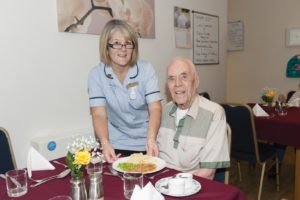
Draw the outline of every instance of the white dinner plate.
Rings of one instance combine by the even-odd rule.
[[[146,172],[143,173],[146,174],[147,174],[156,172],[161,170],[166,167],[166,162],[163,160],[157,157],[154,157],[156,165],[156,169],[152,171]],[[119,163],[126,162],[130,158],[128,157],[123,157],[121,158],[120,158],[114,162],[113,163],[112,165],[113,169],[117,170],[118,171],[123,173],[127,171],[125,171],[117,167]],[[130,172],[133,173],[135,172]],[[139,173],[141,172],[136,172]]]
[[[189,187],[190,188],[185,188],[185,192],[182,194],[170,194],[167,188],[168,186],[169,179],[174,178],[172,177],[167,177],[159,180],[155,183],[155,187],[158,191],[159,192],[165,195],[176,197],[180,197],[189,196],[194,194],[200,191],[201,189],[201,185],[197,180],[193,179],[192,182],[193,186]]]

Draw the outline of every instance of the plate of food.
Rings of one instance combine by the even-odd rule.
[[[144,155],[141,153],[136,153],[126,157],[122,157],[115,161],[112,165],[113,169],[123,173],[125,172],[136,173],[140,173],[147,174],[156,172],[162,170],[166,165],[165,161],[157,157],[147,156],[149,155]]]

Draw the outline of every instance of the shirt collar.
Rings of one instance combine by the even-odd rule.
[[[187,115],[192,117],[192,118],[196,119],[199,108],[199,99],[200,99],[198,95],[199,94],[196,94],[191,106],[188,111],[187,114]],[[177,105],[173,102],[173,105],[170,110],[169,115],[175,117],[175,113],[177,109]]]
[[[139,73],[139,68],[137,63],[136,65],[135,65],[132,67],[130,67],[128,73],[129,79],[133,79],[137,77]],[[105,65],[104,68],[104,73],[107,78],[112,79],[113,79],[113,72],[112,67]]]

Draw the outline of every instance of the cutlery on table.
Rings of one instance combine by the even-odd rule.
[[[9,177],[9,178],[16,186],[20,188],[21,186],[21,185],[15,178],[11,177]],[[6,180],[6,176],[4,174],[0,174],[0,177]]]
[[[53,161],[52,162],[62,166],[65,168],[67,168],[67,165],[55,160]],[[45,179],[35,179],[28,176],[29,179],[35,182],[40,182],[44,180]],[[49,176],[48,178],[50,178]]]
[[[56,160],[54,160],[53,163],[55,163],[64,167],[67,168],[67,165]]]
[[[169,171],[169,169],[166,169],[162,171],[155,174],[151,176],[145,176],[146,178],[151,179],[151,180],[155,178],[156,176]]]
[[[118,174],[120,173],[114,169],[113,170],[112,164],[109,164],[108,167],[111,173],[104,173],[107,175],[113,175],[118,177],[121,178],[122,181],[123,179],[122,175]]]
[[[40,179],[35,179],[31,177],[28,176],[29,179],[37,183],[46,181],[48,179],[52,179],[57,177],[58,175],[63,174],[64,174],[65,171],[66,171],[67,174],[67,171],[70,171],[67,169],[65,170],[58,174],[48,177]]]
[[[58,174],[54,176],[49,177],[39,180],[35,180],[37,183],[30,185],[30,187],[35,187],[50,180],[58,178],[63,178],[67,176],[71,171],[70,169],[67,169]]]
[[[0,177],[6,180],[6,176],[4,174],[0,174]]]

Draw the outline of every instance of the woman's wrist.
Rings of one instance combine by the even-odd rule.
[[[155,141],[156,143],[156,140],[157,136],[156,138],[157,135],[152,133],[148,133],[147,138],[147,140]]]
[[[101,140],[100,142],[102,147],[103,147],[109,144],[109,141],[107,140]]]

